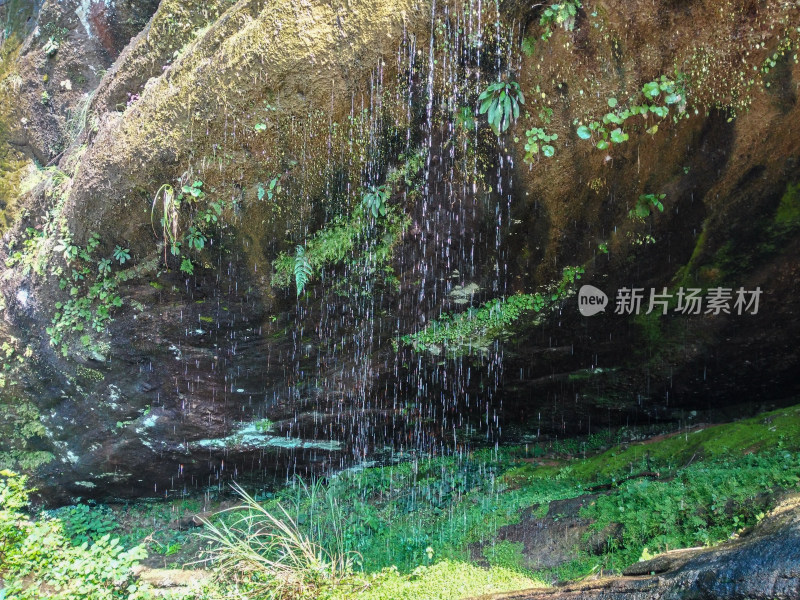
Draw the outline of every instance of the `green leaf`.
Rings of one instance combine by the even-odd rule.
[[[624,133],[621,128],[617,128],[611,132],[611,142],[618,144],[628,140],[629,138],[628,134]]]
[[[542,150],[543,154],[547,157],[551,157],[555,154],[555,150],[553,146],[549,145],[544,145],[543,147],[542,145]]]
[[[668,115],[669,111],[668,107],[664,106],[652,106],[651,111],[661,118],[665,118]]]
[[[650,98],[654,98],[660,96],[660,85],[656,82],[649,82],[643,86],[642,90],[644,95]]]
[[[582,125],[578,128],[577,133],[580,138],[585,140],[591,138],[592,134],[588,127]]]
[[[530,37],[523,38],[522,46],[522,50],[525,55],[530,57],[534,54],[535,50],[535,39]]]
[[[503,99],[504,106],[501,117],[500,125],[501,131],[505,131],[509,127],[511,119],[511,115],[513,114],[512,102],[510,97],[507,94]]]
[[[608,99],[608,105],[610,108],[614,108],[617,106],[618,102],[616,98],[613,97]]]

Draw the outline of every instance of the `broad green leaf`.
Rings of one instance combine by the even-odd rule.
[[[618,144],[628,140],[629,137],[628,134],[624,133],[621,128],[617,128],[611,132],[611,138],[612,142]]]

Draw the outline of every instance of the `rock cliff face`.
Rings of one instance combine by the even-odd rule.
[[[591,431],[598,427],[676,420],[782,402],[798,392],[798,231],[800,227],[797,40],[800,17],[796,3],[748,0],[588,2],[564,23],[525,3],[348,1],[344,2],[118,2],[46,2],[4,42],[0,135],[14,150],[0,174],[8,227],[3,242],[4,405],[8,414],[2,460],[37,465],[42,491],[50,497],[161,495],[217,483],[231,473],[281,478],[297,470],[339,467],[398,451],[442,452],[468,444]],[[644,314],[651,288],[676,296],[681,288],[762,290],[758,314],[722,314],[613,315],[614,293],[625,286],[645,289]],[[509,130],[496,136],[478,109],[488,83],[518,81],[526,101]],[[605,314],[581,317],[573,290],[589,282],[612,296]],[[432,321],[496,299],[509,299],[447,326]],[[554,288],[566,266],[583,270],[582,280]],[[531,294],[546,289],[541,313],[525,310]]]

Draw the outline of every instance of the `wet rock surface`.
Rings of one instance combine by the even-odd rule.
[[[692,422],[745,415],[785,402],[799,391],[800,277],[798,224],[792,220],[800,156],[798,108],[792,90],[800,71],[787,59],[735,120],[715,108],[675,123],[663,122],[658,136],[633,131],[632,140],[605,153],[579,143],[572,124],[579,115],[608,111],[607,96],[639,93],[641,83],[703,56],[694,37],[717,53],[707,67],[721,76],[758,40],[758,64],[775,51],[779,4],[738,10],[721,21],[716,3],[606,2],[598,22],[582,14],[577,31],[539,57],[521,56],[517,70],[526,91],[547,78],[553,124],[563,143],[554,160],[525,164],[525,124],[501,143],[481,120],[473,135],[454,138],[448,106],[475,104],[478,92],[506,61],[489,29],[478,32],[468,14],[425,3],[365,0],[340,6],[326,3],[195,2],[166,0],[159,3],[44,3],[17,65],[23,81],[8,129],[19,150],[65,175],[62,204],[45,182],[23,196],[29,213],[4,240],[3,260],[19,248],[28,228],[40,231],[57,207],[72,240],[83,248],[93,232],[101,236],[98,254],[112,256],[116,246],[130,250],[132,267],[122,285],[112,321],[86,345],[79,331],[54,348],[46,330],[71,293],[51,272],[64,266],[58,226],[43,243],[49,261],[42,277],[20,263],[3,271],[3,332],[31,351],[31,361],[3,395],[36,403],[45,430],[29,443],[56,458],[39,470],[38,489],[55,503],[78,496],[125,497],[178,494],[249,473],[267,479],[343,467],[374,457],[460,450],[466,446],[590,434],[599,428]],[[570,297],[547,319],[525,316],[499,339],[475,340],[475,353],[453,358],[443,346],[419,353],[397,341],[442,317],[502,296],[544,289],[568,265],[584,265],[586,281],[612,294],[621,287],[734,286],[765,291],[758,315],[669,315],[660,320],[607,314],[586,319]],[[338,266],[328,266],[299,298],[295,288],[272,285],[273,261],[353,207],[352,191],[380,184],[400,165],[400,154],[425,149],[418,185],[398,188],[390,199],[411,221],[387,262],[391,278],[357,272],[355,252]],[[211,197],[226,201],[226,212],[189,276],[166,250],[154,199],[165,183],[178,188],[199,178]],[[668,209],[642,224],[626,216],[639,194],[666,192]],[[513,5],[486,19],[537,27],[538,9]],[[602,82],[602,91],[574,96],[590,79]],[[282,195],[269,202],[269,181],[280,182]],[[61,38],[57,50],[44,49],[52,33]],[[799,24],[790,10],[782,22]],[[347,132],[330,134],[332,121]]]

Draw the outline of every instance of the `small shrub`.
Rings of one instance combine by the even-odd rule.
[[[498,81],[489,85],[479,96],[480,105],[479,113],[487,115],[488,122],[497,135],[507,130],[512,121],[519,117],[519,107],[525,103],[524,96],[518,83]]]
[[[386,185],[376,186],[370,188],[364,195],[362,199],[362,203],[367,213],[371,213],[373,217],[377,219],[380,216],[385,216],[387,211],[386,204],[389,193]]]
[[[93,507],[83,504],[69,506],[50,511],[49,515],[61,521],[64,533],[74,545],[80,546],[84,543],[93,543],[105,535],[113,532],[116,524],[112,512],[106,507]]]
[[[525,147],[526,154],[524,160],[529,163],[533,163],[535,157],[541,152],[546,157],[552,157],[555,153],[555,148],[549,143],[558,139],[558,134],[548,135],[543,128],[532,128],[526,132],[527,140]]]
[[[661,212],[665,211],[662,201],[666,198],[666,194],[643,194],[645,195],[640,195],[634,208],[629,211],[629,218],[633,220],[642,220],[650,216],[652,208]]]
[[[577,14],[577,9],[582,6],[580,0],[567,0],[567,1],[552,5],[544,9],[540,18],[540,25],[545,28],[542,39],[547,41],[552,35],[552,26],[554,25],[563,27],[565,31],[573,31]]]
[[[107,533],[91,542],[87,540],[76,546],[65,535],[65,524],[59,519],[46,516],[33,520],[22,511],[28,506],[28,492],[25,478],[9,471],[1,471],[0,476],[0,574],[4,587],[1,593],[6,597],[18,600],[38,600],[45,597],[54,600],[143,600],[145,591],[134,579],[131,568],[147,555],[142,545],[126,550]]]
[[[629,139],[629,135],[623,129],[623,125],[633,117],[640,115],[646,124],[651,114],[662,120],[669,115],[671,107],[677,107],[677,114],[675,120],[686,113],[685,77],[677,71],[674,80],[663,75],[657,80],[646,83],[641,90],[642,100],[634,99],[627,108],[619,108],[617,98],[609,98],[608,105],[611,110],[603,116],[602,121],[592,121],[587,124],[582,124],[577,127],[577,137],[586,140],[596,140],[596,147],[601,150],[606,150],[613,144],[621,144]],[[659,124],[655,123],[645,130],[652,135],[658,132]]]

